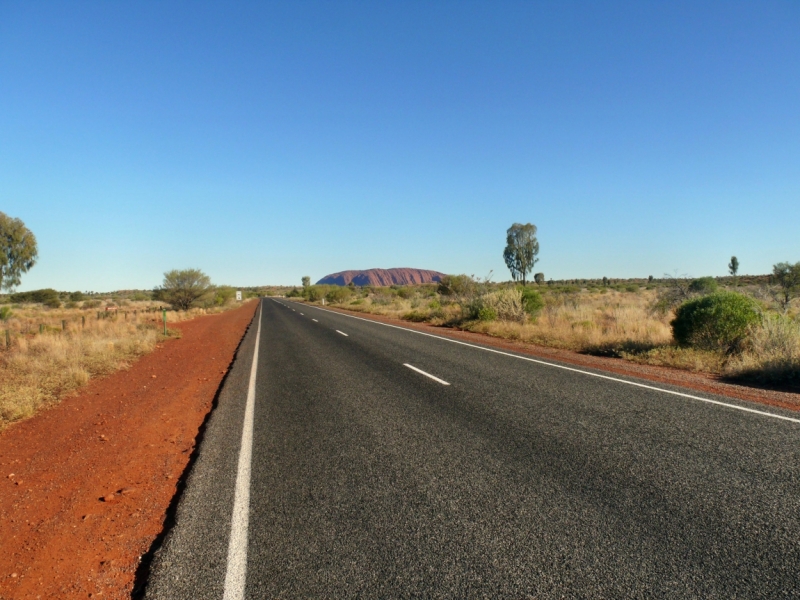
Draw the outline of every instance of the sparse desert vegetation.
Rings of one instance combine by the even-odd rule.
[[[105,295],[87,295],[79,292],[61,293],[51,290],[38,290],[3,297],[4,304],[0,304],[0,428],[31,415],[44,406],[56,402],[65,395],[86,384],[91,378],[125,368],[138,357],[153,350],[163,337],[163,309],[168,308],[165,303],[151,299],[152,292],[131,291]],[[223,311],[239,305],[233,299],[236,292],[233,288],[222,287],[207,291],[207,297],[195,306],[183,311],[167,310],[167,325],[199,316]],[[168,335],[178,335],[177,330],[168,330]]]
[[[351,310],[479,332],[494,336],[585,353],[617,357],[636,362],[706,372],[735,379],[787,384],[800,382],[800,327],[797,303],[800,292],[790,275],[796,266],[779,263],[773,276],[710,278],[665,277],[636,280],[577,280],[521,285],[513,282],[497,283],[468,276],[449,276],[437,285],[375,287],[305,286],[291,290],[287,295]]]

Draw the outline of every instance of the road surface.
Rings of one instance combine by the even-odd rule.
[[[153,561],[146,591],[147,598],[328,598],[332,597],[563,598],[771,598],[800,596],[800,415],[691,391],[486,349],[280,299],[265,299],[246,337],[211,418],[177,511],[176,522]]]

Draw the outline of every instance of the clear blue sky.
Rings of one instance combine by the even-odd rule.
[[[0,211],[22,219],[38,237],[41,258],[19,289],[107,290],[154,287],[168,268],[205,269],[214,282],[238,285],[291,284],[344,269],[410,267],[510,278],[502,259],[506,228],[516,221],[536,223],[541,247],[539,269],[549,278],[658,276],[675,270],[695,276],[724,274],[731,254],[738,255],[743,273],[766,273],[774,262],[800,259],[800,2],[753,2],[366,2],[0,2]]]

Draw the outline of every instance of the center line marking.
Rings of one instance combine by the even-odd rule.
[[[444,385],[449,386],[449,383],[422,370],[415,367],[407,363],[405,363],[402,365],[423,375]]]
[[[345,333],[339,330],[336,330],[336,332],[346,337],[349,337],[348,334]]]
[[[366,322],[370,324],[383,326],[404,331],[479,350],[509,357],[529,362],[602,379],[698,401],[727,408],[773,418],[794,423],[800,423],[800,418],[791,417],[738,405],[662,388],[620,378],[575,368],[560,364],[510,353],[461,341],[408,328],[338,312],[315,306],[311,307],[318,310]]]
[[[317,320],[312,318],[312,321],[317,322],[319,321]]]

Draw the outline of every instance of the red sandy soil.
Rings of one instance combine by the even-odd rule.
[[[727,382],[713,375],[659,366],[643,365],[616,358],[601,357],[582,354],[572,351],[541,346],[529,343],[503,339],[483,334],[420,323],[415,323],[384,316],[327,307],[335,311],[377,321],[391,324],[464,341],[529,355],[544,360],[549,359],[578,366],[587,367],[611,373],[689,388],[695,390],[792,410],[800,410],[800,391],[769,389],[754,386],[740,385]]]
[[[183,331],[180,339],[169,339],[127,369],[91,382],[76,395],[26,421],[13,425],[0,434],[0,599],[47,598],[130,598],[139,561],[163,528],[165,517],[193,450],[198,431],[212,407],[217,392],[258,303],[252,301],[239,309],[171,325]]]
[[[345,286],[352,282],[359,286],[383,286],[417,284],[428,283],[440,281],[444,274],[436,271],[408,268],[393,268],[387,269],[351,270],[331,274],[320,279],[316,284],[325,284]]]

